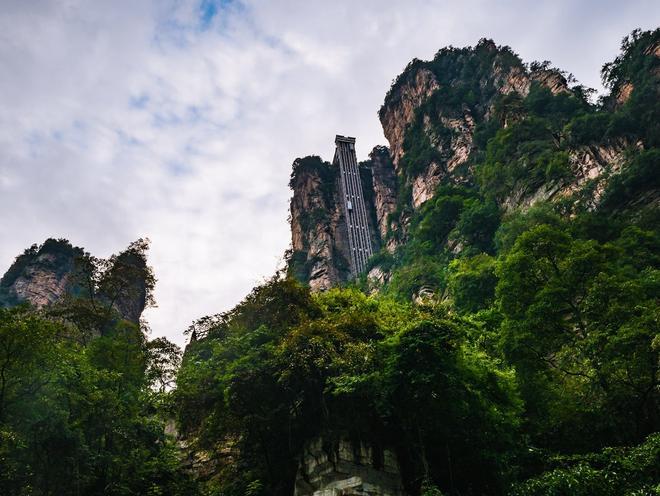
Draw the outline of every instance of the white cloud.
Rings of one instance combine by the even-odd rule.
[[[159,280],[156,292],[159,307],[146,312],[155,334],[183,343],[182,331],[197,317],[231,308],[256,283],[272,273],[289,242],[287,219],[289,166],[295,157],[313,153],[331,158],[334,133],[356,135],[361,158],[384,140],[376,114],[390,83],[412,57],[429,58],[442,46],[474,44],[482,35],[511,46],[526,59],[550,59],[588,85],[598,85],[598,68],[616,55],[621,37],[636,27],[655,27],[648,13],[658,11],[653,2],[539,2],[347,1],[218,2],[216,15],[194,0],[33,1],[4,0],[0,14],[0,208],[0,267],[5,268],[24,248],[49,236],[64,237],[102,257],[120,250],[136,237],[147,236],[152,240],[151,260]]]

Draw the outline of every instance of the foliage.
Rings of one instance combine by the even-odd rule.
[[[422,118],[422,114],[418,111],[418,117],[412,126],[407,127],[403,145],[405,153],[401,160],[401,166],[409,176],[414,177],[423,171],[433,162],[442,163],[447,159],[438,149],[438,143],[432,143],[428,135],[424,130],[424,123]],[[451,136],[451,132],[445,128],[439,126],[438,140],[446,146]]]
[[[474,313],[481,309],[491,306],[494,300],[497,278],[495,272],[495,262],[493,258],[485,254],[480,254],[473,257],[457,259],[451,262],[449,266],[448,286],[449,292],[453,299],[453,304],[458,311]]]
[[[660,345],[657,303],[660,242],[657,225],[659,115],[656,49],[660,42],[657,31],[637,31],[623,41],[622,54],[602,72],[613,95],[592,105],[589,91],[579,87],[556,94],[534,82],[525,98],[515,93],[499,96],[471,88],[471,80],[462,81],[460,71],[470,71],[470,77],[485,80],[477,62],[492,63],[487,56],[450,49],[439,54],[434,63],[417,61],[393,87],[387,99],[394,99],[412,73],[422,68],[432,70],[442,87],[423,104],[407,130],[400,164],[406,179],[398,190],[405,192],[414,177],[427,169],[430,163],[445,164],[444,152],[452,136],[439,128],[439,116],[459,116],[465,109],[477,116],[479,101],[492,101],[490,118],[476,122],[472,151],[466,169],[476,176],[476,185],[462,172],[446,173],[431,199],[412,211],[409,189],[394,215],[408,230],[395,252],[377,254],[369,265],[384,268],[389,279],[380,295],[404,303],[424,291],[436,294],[432,304],[464,319],[465,343],[515,371],[515,390],[524,404],[519,431],[524,449],[507,451],[510,473],[499,472],[498,484],[515,479],[513,494],[654,494],[660,489],[654,448],[660,424]],[[574,195],[548,202],[556,190],[573,182],[575,155],[613,152],[620,153],[621,159],[601,172],[601,183],[585,180]],[[462,493],[466,488],[451,488],[447,471],[439,479],[429,478],[422,490]],[[428,392],[417,410],[433,412],[432,395]],[[626,458],[639,451],[650,455],[637,466]],[[494,484],[483,493],[502,494],[507,491]],[[428,377],[432,377],[431,366],[416,356]],[[619,100],[619,91],[629,84],[630,94]],[[413,448],[422,464],[423,445]],[[442,462],[435,459],[428,467],[438,470]],[[418,481],[426,478],[424,471],[413,474]],[[541,63],[530,70],[548,70]],[[411,423],[427,425],[418,417]],[[441,385],[445,377],[431,381]],[[406,370],[397,362],[399,374]],[[415,402],[400,391],[407,402]]]
[[[512,492],[512,496],[595,495],[627,495],[631,496],[654,495],[660,494],[660,468],[660,434],[650,435],[641,445],[630,448],[608,448],[599,453],[567,457],[557,457],[552,461],[558,467],[516,486]]]
[[[421,289],[436,291],[443,291],[446,284],[446,263],[433,257],[426,255],[419,255],[414,262],[409,262],[404,264],[393,271],[390,282],[387,287],[387,294],[392,296],[400,300],[407,301],[418,295]]]
[[[179,349],[162,339],[149,343],[137,325],[120,318],[109,305],[107,312],[89,314],[89,301],[75,303],[73,298],[53,312],[38,312],[25,305],[0,310],[0,493],[10,495],[69,495],[92,494],[122,495],[145,494],[196,494],[195,486],[181,469],[178,448],[164,433],[165,414],[160,407],[168,394],[163,390],[164,382],[173,374]],[[119,281],[127,272],[118,270],[120,262],[114,261],[112,277]],[[110,275],[101,279],[108,284]]]
[[[603,106],[616,110],[613,115],[611,127],[618,135],[641,138],[647,146],[658,146],[660,142],[660,127],[658,119],[660,112],[659,92],[657,78],[660,60],[655,53],[660,45],[660,28],[650,31],[635,30],[622,41],[620,55],[613,61],[604,65],[602,71],[603,83],[611,90],[610,95],[603,99]],[[627,85],[633,90],[627,101],[621,102],[621,93]]]
[[[462,244],[465,248],[464,253],[493,253],[495,248],[494,243],[494,237],[497,230],[500,225],[500,210],[496,203],[491,201],[483,201],[479,199],[474,199],[464,202],[464,207],[456,224],[454,239]]]
[[[263,484],[268,494],[290,494],[301,447],[318,436],[344,432],[351,439],[377,439],[397,446],[409,453],[410,486],[418,491],[417,477],[420,473],[446,484],[445,475],[451,470],[456,487],[482,488],[497,485],[505,471],[499,449],[488,445],[505,446],[515,440],[519,406],[511,373],[468,345],[462,322],[448,320],[434,310],[414,310],[407,304],[368,297],[356,290],[332,290],[309,299],[301,296],[308,291],[287,279],[273,280],[260,287],[230,314],[216,319],[206,332],[207,339],[191,344],[179,376],[177,393],[180,423],[206,443],[222,439],[239,439],[240,464],[252,467],[251,477]],[[475,478],[472,467],[481,466],[482,477]],[[284,301],[290,306],[286,315],[278,311]],[[475,432],[490,432],[489,437],[472,437]],[[228,487],[237,482],[233,477],[222,482]],[[452,452],[452,461],[447,466],[447,450]]]
[[[386,111],[386,106],[391,105],[401,98],[401,89],[408,83],[412,81],[420,69],[426,69],[432,72],[442,87],[456,80],[474,84],[468,91],[461,90],[455,101],[458,106],[463,104],[465,94],[471,90],[473,95],[480,94],[482,90],[476,81],[489,69],[496,65],[503,68],[516,67],[522,67],[522,60],[507,46],[496,46],[493,41],[485,38],[480,40],[475,47],[458,48],[450,46],[439,50],[432,61],[425,62],[414,58],[392,84],[385,98],[385,103],[378,113],[382,119]],[[493,91],[491,86],[487,91]]]
[[[164,337],[160,337],[147,342],[145,347],[146,379],[159,393],[164,393],[174,387],[177,372],[181,363],[181,351],[179,347]]]
[[[541,117],[529,117],[508,127],[500,129],[492,139],[488,141],[487,149],[484,163],[479,166],[478,173],[479,184],[486,195],[502,201],[516,189],[534,190],[544,183],[562,179],[570,172],[567,152],[562,150],[549,120]]]
[[[624,38],[621,43],[621,53],[616,57],[614,61],[604,64],[602,71],[602,80],[604,85],[611,89],[617,88],[623,83],[632,79],[637,79],[649,69],[653,64],[649,59],[645,57],[647,50],[651,47],[657,46],[660,35],[660,29],[644,32],[637,28],[629,35]]]
[[[658,171],[660,168],[660,150],[656,149],[642,151],[632,159],[625,169],[613,177],[609,182],[601,200],[603,208],[615,209],[615,208],[628,205],[646,193],[655,193],[660,187],[660,181]]]
[[[552,438],[543,440],[550,446],[571,445],[579,449],[594,449],[606,438],[621,443],[634,442],[658,428],[658,351],[651,346],[657,333],[657,258],[652,254],[658,245],[658,234],[628,227],[616,240],[602,244],[592,240],[573,239],[565,229],[540,225],[521,235],[498,269],[497,302],[504,317],[501,330],[503,351],[508,360],[516,364],[530,413],[531,428],[541,437],[552,431]]]
[[[413,226],[414,237],[422,244],[432,250],[439,250],[446,240],[449,234],[454,228],[466,206],[466,202],[473,194],[464,188],[451,186],[439,187],[434,198],[424,204],[420,214],[415,220]]]

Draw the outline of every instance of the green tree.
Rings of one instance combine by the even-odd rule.
[[[461,312],[473,312],[490,307],[494,300],[497,281],[495,270],[496,264],[493,258],[485,254],[481,254],[468,258],[463,258],[452,261],[449,266],[448,289],[453,301],[454,306]]]
[[[556,432],[551,444],[594,449],[600,445],[605,437],[623,443],[634,442],[658,428],[657,406],[658,356],[651,343],[657,334],[657,310],[653,297],[657,294],[656,271],[647,265],[650,261],[642,259],[645,249],[642,244],[635,257],[638,269],[628,264],[619,244],[629,245],[631,232],[614,242],[602,245],[592,240],[577,240],[560,229],[542,224],[521,235],[498,269],[497,301],[504,316],[502,327],[503,352],[518,368],[531,420],[540,432]]]

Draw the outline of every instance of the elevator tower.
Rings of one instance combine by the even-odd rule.
[[[350,255],[349,260],[352,279],[365,270],[367,262],[373,252],[370,232],[355,149],[355,138],[337,135],[335,139],[336,149],[332,165],[339,166],[341,195],[348,233]]]

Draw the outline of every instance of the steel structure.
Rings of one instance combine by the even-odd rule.
[[[343,203],[348,235],[350,255],[349,259],[352,278],[365,271],[367,263],[373,252],[367,214],[355,149],[355,138],[337,135],[335,139],[336,149],[332,165],[338,166],[340,173],[341,195]]]

